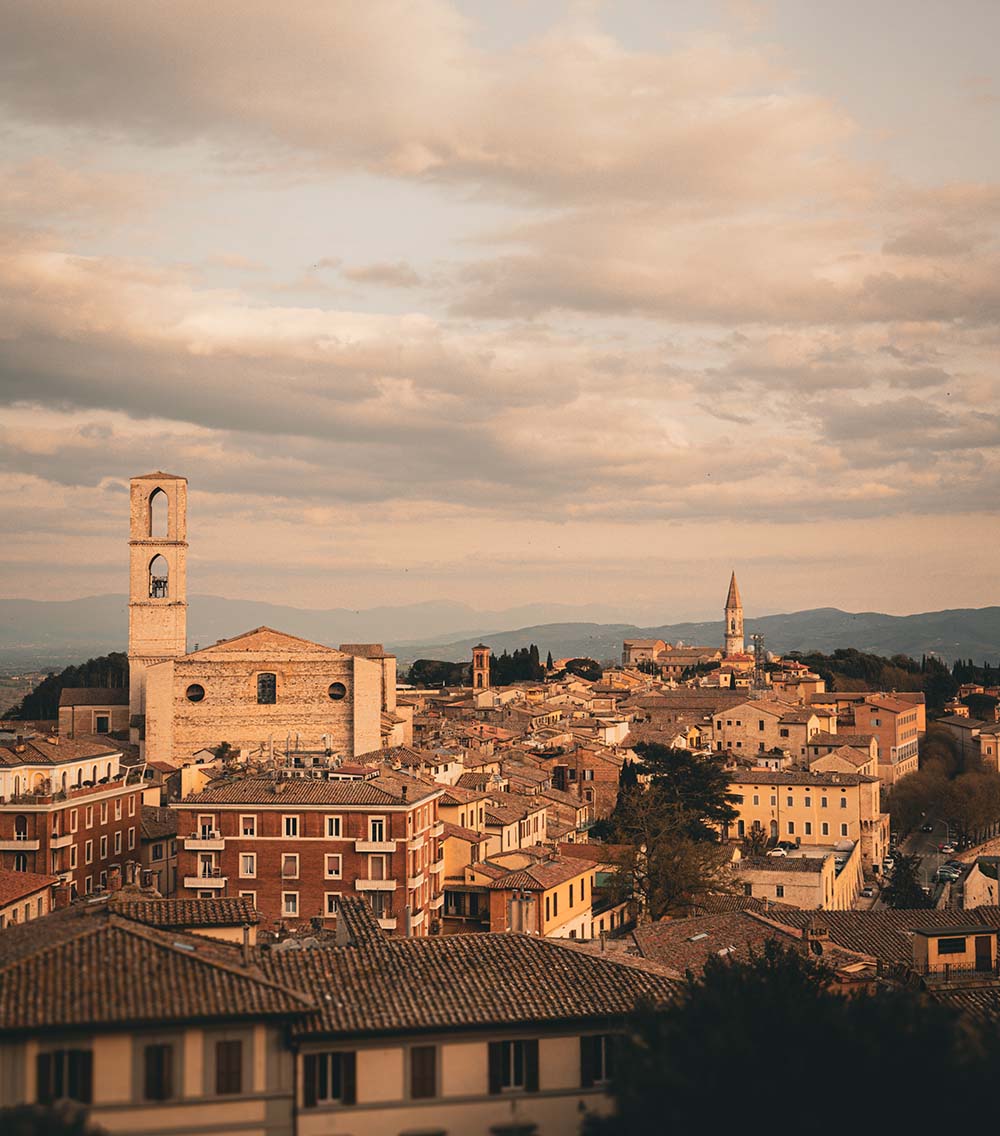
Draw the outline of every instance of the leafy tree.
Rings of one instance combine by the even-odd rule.
[[[736,798],[730,791],[730,778],[720,759],[715,757],[697,757],[687,749],[677,749],[653,742],[642,742],[633,748],[642,763],[638,772],[651,776],[649,792],[661,807],[668,807],[686,815],[690,835],[695,839],[717,841],[722,828],[737,820]]]
[[[897,909],[917,909],[929,907],[930,903],[919,882],[919,868],[921,861],[917,856],[900,854],[896,860],[889,884],[882,892],[882,898],[888,906]]]
[[[569,659],[564,666],[566,672],[593,682],[599,682],[603,676],[603,669],[595,660],[585,657]]]
[[[712,1130],[738,1122],[749,1107],[755,1117],[779,1099],[783,1114],[811,1116],[810,1127],[820,1132],[847,1131],[863,1122],[895,1131],[954,1127],[955,1100],[971,1115],[991,1115],[1000,1060],[1000,1043],[994,1026],[978,1026],[907,988],[848,998],[832,989],[821,964],[800,951],[772,942],[747,962],[710,957],[700,977],[690,976],[675,1000],[665,1006],[640,1005],[613,1057],[612,1084],[615,1112],[611,1117],[586,1117],[585,1136],[659,1136],[663,1133]],[[822,1094],[822,1114],[817,1116],[817,1070],[840,1068],[846,1052],[857,1069],[879,1069],[879,1075],[853,1079],[850,1094]],[[772,1092],[761,1078],[762,1064],[777,1072]],[[724,1077],[725,1101],[719,1098],[720,1077]]]
[[[996,709],[999,701],[996,697],[985,694],[969,694],[961,700],[968,708],[971,717],[984,721],[992,722],[996,720]]]
[[[460,686],[470,681],[471,664],[425,659],[418,659],[412,665],[409,672],[408,680],[413,686],[424,687]]]
[[[90,687],[128,688],[128,656],[123,653],[117,652],[90,659],[84,663],[67,667],[58,673],[52,672],[28,694],[22,699],[21,703],[7,712],[5,717],[18,720],[57,720],[60,696],[64,688]]]

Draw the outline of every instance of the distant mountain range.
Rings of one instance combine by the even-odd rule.
[[[497,611],[478,611],[464,604],[439,601],[355,611],[346,609],[308,610],[280,605],[207,596],[191,596],[188,621],[190,649],[264,625],[334,646],[342,642],[382,642],[397,653],[403,666],[420,657],[455,661],[469,658],[472,646],[483,639],[497,653],[533,643],[555,657],[584,656],[617,661],[624,638],[656,638],[677,644],[722,644],[722,620],[643,627],[623,621],[623,610],[607,605],[534,604]],[[758,631],[771,651],[857,649],[886,656],[936,654],[949,664],[958,657],[995,663],[1000,659],[1000,606],[895,616],[872,612],[852,613],[826,608],[747,619],[747,635]],[[0,666],[7,670],[56,668],[127,647],[127,597],[106,595],[68,601],[0,600]]]

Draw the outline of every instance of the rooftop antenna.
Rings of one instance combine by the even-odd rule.
[[[754,662],[752,682],[753,696],[759,697],[766,691],[766,675],[765,671],[766,657],[763,634],[755,633],[751,637],[753,648]]]

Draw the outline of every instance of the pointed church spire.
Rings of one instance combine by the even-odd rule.
[[[733,571],[731,577],[728,594],[726,602],[726,610],[734,608],[742,608],[742,603],[735,575],[735,571]]]

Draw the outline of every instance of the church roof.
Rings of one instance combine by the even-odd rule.
[[[267,627],[262,626],[229,639],[223,640],[181,657],[186,659],[197,658],[209,658],[216,654],[227,656],[235,652],[250,652],[281,650],[306,653],[318,653],[339,658],[349,658],[348,654],[325,645]]]
[[[732,572],[726,604],[726,610],[733,608],[742,608],[742,603],[734,571]]]
[[[143,475],[138,475],[130,480],[160,480],[187,481],[184,476],[170,474],[163,471],[156,471]]]

